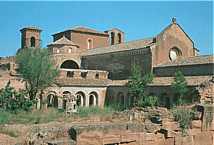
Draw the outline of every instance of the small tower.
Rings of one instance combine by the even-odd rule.
[[[123,43],[125,42],[125,33],[116,28],[113,29],[105,31],[105,33],[109,34],[110,41],[110,45],[113,45]]]
[[[22,32],[21,43],[21,48],[30,47],[40,47],[40,34],[42,31],[43,30],[32,26],[27,26],[29,27],[26,27],[20,30],[21,34]]]

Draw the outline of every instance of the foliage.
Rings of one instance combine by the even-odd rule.
[[[125,86],[128,86],[130,90],[131,95],[135,98],[136,98],[137,102],[143,101],[143,100],[146,95],[146,94],[144,90],[147,86],[147,85],[152,83],[155,76],[154,74],[150,73],[141,77],[141,74],[138,68],[136,67],[138,66],[133,65],[131,69],[132,73],[132,75],[133,76],[129,77],[129,82],[125,84],[127,85]]]
[[[27,91],[25,90],[19,89],[19,92],[13,89],[15,88],[10,87],[10,80],[5,87],[0,90],[0,101],[1,107],[7,110],[10,110],[12,114],[13,113],[16,113],[18,109],[23,109],[23,110],[28,112],[34,104],[37,101],[33,100],[29,100],[27,97]]]
[[[188,87],[187,89],[187,84],[186,79],[184,75],[182,75],[181,71],[179,71],[175,73],[173,77],[174,82],[172,82],[172,84],[170,88],[173,93],[173,94],[177,94],[179,95],[178,102],[177,101],[178,105],[184,105],[185,101],[183,100],[182,99],[184,95],[184,93],[189,91]]]
[[[156,102],[158,97],[154,96],[150,96],[148,97],[147,97],[142,101],[139,102],[139,106],[142,107],[150,107],[154,106]]]
[[[111,107],[112,107],[114,111],[123,111],[129,109],[127,107],[120,103],[119,103],[116,105],[112,104]]]
[[[114,69],[112,69],[109,73],[109,78],[113,79],[117,78],[119,73]]]
[[[56,63],[52,57],[52,53],[47,49],[35,48],[27,48],[21,50],[17,53],[16,62],[17,63],[19,67],[17,70],[20,75],[21,73],[21,78],[22,76],[26,82],[27,80],[27,85],[29,85],[28,90],[29,96],[31,100],[35,99],[36,95],[36,94],[39,90],[43,90],[52,85],[54,80],[59,74],[60,73],[58,69],[57,68]]]
[[[174,118],[175,121],[179,122],[180,126],[183,130],[186,129],[190,128],[191,124],[192,118],[191,119],[190,109],[187,108],[183,106],[178,106],[180,107],[173,108],[173,112]]]

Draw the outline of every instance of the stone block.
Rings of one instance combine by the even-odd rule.
[[[192,128],[201,129],[202,125],[202,124],[201,120],[194,120],[190,123],[192,124]]]
[[[201,133],[201,129],[190,129],[188,130],[187,131],[187,135],[191,136],[194,135]]]
[[[202,132],[198,134],[195,135],[195,145],[213,145],[213,138],[212,140],[213,136],[213,132],[211,131],[205,131],[207,132]]]
[[[155,136],[155,142],[164,141],[165,139],[165,138],[164,134],[160,133],[157,133]]]
[[[131,142],[139,140],[139,135],[136,133],[125,133],[127,134],[123,134],[119,137],[121,137],[121,142]]]

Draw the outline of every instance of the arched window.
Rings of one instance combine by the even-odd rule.
[[[76,96],[78,100],[77,101],[77,105],[80,106],[85,106],[85,94],[82,92],[78,92],[77,91]]]
[[[31,37],[30,42],[30,47],[35,47],[35,37]]]
[[[79,69],[79,67],[77,63],[71,60],[66,60],[68,61],[64,61],[60,67],[60,68],[71,69]]]
[[[117,41],[118,44],[121,43],[121,35],[122,34],[118,33],[118,43]]]
[[[110,44],[113,45],[114,45],[114,41],[115,33],[113,32],[111,32],[111,36],[109,37],[111,37],[111,41]]]
[[[89,94],[89,106],[94,106],[98,105],[98,94],[96,92],[92,92],[90,93]]]
[[[88,49],[91,49],[92,47],[92,39],[89,39],[88,42]]]

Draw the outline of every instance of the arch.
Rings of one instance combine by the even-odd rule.
[[[173,102],[172,100],[173,104],[174,105],[178,105],[179,94],[178,93],[173,96]]]
[[[120,44],[121,42],[121,35],[122,34],[118,33],[118,42],[116,43]]]
[[[167,93],[163,92],[165,93],[162,93],[158,102],[158,105],[162,106],[160,107],[165,107],[169,109],[170,107],[170,100]]]
[[[90,37],[87,41],[87,43],[88,49],[92,49],[93,45],[93,41]]]
[[[48,107],[58,107],[58,98],[55,92],[49,92],[47,97],[48,103]]]
[[[114,45],[115,33],[113,32],[111,32],[110,37],[111,37],[110,42],[111,45]]]
[[[180,59],[182,55],[182,53],[181,49],[177,46],[173,46],[169,51],[169,57],[171,61],[178,59]]]
[[[77,101],[77,105],[80,106],[85,106],[85,93],[84,93],[80,91],[76,93],[76,96],[78,100]]]
[[[124,96],[123,92],[119,91],[121,92],[118,92],[116,96],[117,98],[117,105],[119,103],[123,105],[125,105],[124,102],[125,104],[124,100]]]
[[[35,37],[32,36],[30,39],[30,47],[35,47]]]
[[[98,105],[98,94],[97,93],[93,91],[94,92],[90,92],[89,95],[89,106],[93,106],[91,105],[95,106]]]
[[[65,61],[61,64],[60,68],[71,69],[79,69],[79,66],[75,61],[71,60],[67,60]]]

